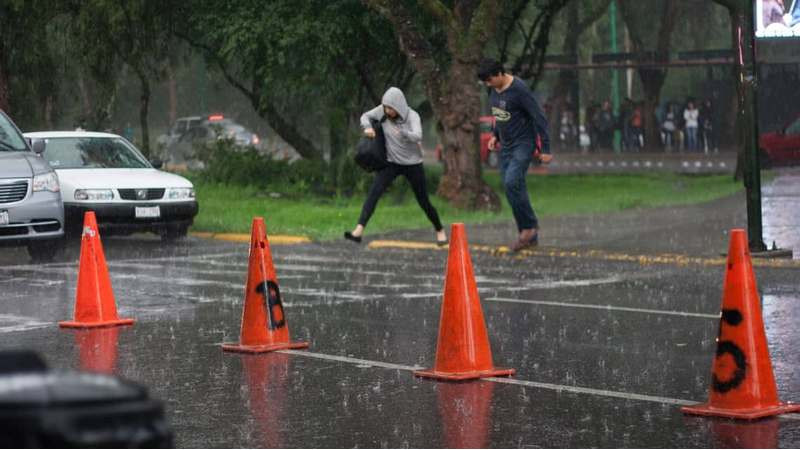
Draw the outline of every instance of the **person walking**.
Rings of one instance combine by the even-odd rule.
[[[538,244],[539,232],[538,221],[529,199],[525,177],[529,166],[534,158],[545,164],[551,162],[550,145],[547,121],[532,92],[523,81],[506,72],[500,63],[492,59],[485,59],[479,64],[477,77],[489,88],[489,102],[495,121],[495,126],[489,142],[489,148],[494,150],[499,139],[502,148],[500,155],[501,163],[500,167],[503,184],[519,233],[517,240],[511,244],[512,251],[518,251]],[[541,152],[537,147],[537,139],[541,144]]]
[[[360,122],[364,135],[370,138],[375,138],[372,121],[380,122],[386,144],[387,166],[377,172],[362,208],[356,227],[351,231],[346,231],[343,237],[359,244],[362,240],[363,232],[380,198],[397,176],[402,175],[408,180],[418,203],[425,213],[436,231],[436,241],[438,245],[447,245],[447,238],[438,214],[428,197],[421,147],[422,135],[421,120],[419,114],[408,106],[405,96],[399,88],[390,87],[383,95],[381,104],[361,115]]]

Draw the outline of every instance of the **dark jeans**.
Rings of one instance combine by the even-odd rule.
[[[500,156],[501,161],[500,168],[504,189],[519,231],[526,229],[538,228],[538,221],[530,202],[525,178],[532,159],[533,143],[524,143],[502,148]]]
[[[397,176],[402,175],[409,181],[418,203],[425,213],[437,232],[443,229],[440,219],[436,210],[430,202],[428,197],[425,176],[422,164],[408,165],[401,165],[389,162],[387,167],[377,172],[367,197],[363,205],[360,217],[358,223],[365,227],[373,213],[379,199]]]

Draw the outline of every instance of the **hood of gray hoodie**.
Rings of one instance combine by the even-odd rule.
[[[394,87],[390,87],[384,94],[382,98],[382,105],[388,106],[397,111],[403,121],[407,120],[409,111],[409,107],[402,91],[398,88]]]

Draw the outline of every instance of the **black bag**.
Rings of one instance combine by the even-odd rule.
[[[382,122],[386,120],[386,116],[379,122],[371,119],[372,128],[375,132],[375,138],[362,137],[356,148],[355,161],[360,167],[369,172],[381,170],[387,166],[386,150],[385,139],[382,128]]]

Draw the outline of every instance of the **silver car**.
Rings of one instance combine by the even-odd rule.
[[[7,115],[0,110],[0,246],[27,246],[30,257],[36,262],[51,260],[62,248],[64,241],[64,214],[58,178],[55,172],[44,159],[39,156],[45,149],[45,142],[37,142],[33,151],[20,132]]]

